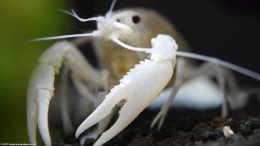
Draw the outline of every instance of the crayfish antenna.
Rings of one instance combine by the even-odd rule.
[[[119,34],[114,33],[114,35],[113,33],[110,37],[111,40],[120,46],[126,49],[133,50],[131,51],[143,52],[150,53],[151,52],[151,48],[146,48],[134,47],[126,44],[119,40]]]
[[[224,61],[216,58],[204,55],[189,52],[185,52],[177,51],[176,54],[177,56],[189,58],[205,61],[209,62],[222,66],[239,73],[252,78],[257,80],[260,81],[260,74],[256,73],[257,72],[252,71],[240,66],[233,64],[229,62]]]
[[[32,41],[38,41],[53,40],[60,39],[71,38],[86,37],[95,37],[99,36],[99,31],[93,31],[92,33],[88,33],[76,34],[67,35],[55,36],[47,37],[39,38],[31,40]]]

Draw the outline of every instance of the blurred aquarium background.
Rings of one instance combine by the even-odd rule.
[[[80,32],[87,30],[87,26],[69,17],[63,13],[59,12],[59,8],[67,9],[74,8],[81,17],[90,17],[94,15],[103,14],[109,9],[112,0],[8,0],[1,0],[0,3],[0,119],[0,143],[23,143],[28,142],[26,126],[26,91],[28,80],[33,70],[37,63],[37,60],[43,51],[56,41],[28,42],[34,38]],[[237,64],[259,72],[260,72],[259,52],[260,48],[260,6],[258,0],[214,0],[210,1],[206,0],[129,0],[118,0],[115,9],[129,7],[143,7],[155,9],[170,19],[191,45],[195,52],[217,57]],[[243,76],[245,81],[259,86],[259,82],[253,81]],[[83,51],[87,54],[87,50]]]

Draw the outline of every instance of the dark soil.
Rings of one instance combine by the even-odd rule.
[[[126,146],[124,145],[133,146],[260,146],[260,102],[255,100],[251,100],[244,109],[239,110],[235,111],[231,111],[229,117],[226,119],[222,119],[220,116],[220,109],[200,111],[184,109],[174,109],[169,112],[167,117],[163,125],[161,130],[159,132],[154,128],[149,128],[150,124],[158,111],[153,111],[147,110],[142,113],[134,122],[106,144],[104,146]],[[235,134],[229,138],[225,138],[222,129],[224,125],[230,126]],[[86,141],[86,146],[92,145],[96,140],[90,139]]]

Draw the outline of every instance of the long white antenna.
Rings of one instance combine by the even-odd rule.
[[[260,81],[260,74],[259,74],[255,72],[242,67],[225,61],[212,57],[204,55],[194,53],[178,51],[176,53],[177,56],[189,58],[205,61],[209,62],[226,67],[227,68],[242,74],[257,80]]]
[[[68,35],[55,36],[47,37],[39,38],[31,40],[32,41],[39,41],[52,40],[61,39],[70,38],[83,37],[87,37],[91,36],[93,37],[98,36],[98,31],[95,31],[91,33],[74,34]]]

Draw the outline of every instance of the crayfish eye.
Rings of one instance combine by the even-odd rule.
[[[132,19],[133,23],[137,24],[138,23],[139,23],[141,19],[140,16],[136,15],[132,16]]]

